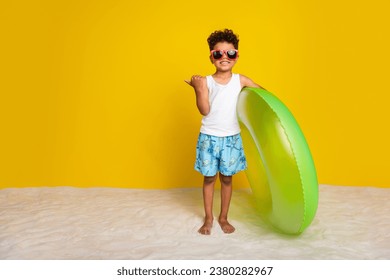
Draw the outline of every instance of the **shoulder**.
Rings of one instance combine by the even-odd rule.
[[[244,87],[259,87],[261,86],[256,83],[250,78],[244,75],[240,74],[240,78],[241,86]]]

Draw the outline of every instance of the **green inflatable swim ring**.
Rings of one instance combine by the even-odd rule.
[[[306,140],[298,124],[289,109],[273,94],[263,89],[245,87],[240,93],[237,105],[237,114],[248,164],[246,174],[261,216],[279,231],[288,234],[300,234],[310,225],[314,218],[318,207],[318,182],[314,163]]]

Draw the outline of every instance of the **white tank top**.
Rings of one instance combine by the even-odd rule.
[[[222,137],[234,135],[240,133],[240,129],[237,118],[236,109],[237,100],[241,91],[240,74],[233,74],[230,81],[226,85],[218,84],[211,75],[206,77],[208,90],[209,90],[209,97],[210,111],[208,115],[203,117],[200,132],[206,134],[214,136]]]

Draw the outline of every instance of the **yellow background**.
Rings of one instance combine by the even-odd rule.
[[[1,45],[0,102],[0,187],[53,186],[95,186],[163,188],[201,185],[202,178],[193,168],[196,141],[201,118],[196,108],[193,90],[182,81],[194,74],[210,74],[214,70],[208,59],[207,37],[213,30],[229,27],[240,35],[240,58],[234,72],[245,74],[278,96],[291,110],[301,127],[309,144],[317,169],[320,184],[390,187],[389,115],[390,87],[389,0],[360,1],[254,0],[232,1],[180,1],[61,0],[56,1],[2,1],[0,12]],[[235,187],[248,187],[245,176],[243,172],[235,178]]]

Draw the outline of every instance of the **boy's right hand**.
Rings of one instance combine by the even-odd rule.
[[[206,78],[200,75],[193,75],[191,78],[191,80],[185,80],[185,82],[196,89],[199,89],[205,86],[206,86]]]
[[[200,75],[193,75],[190,80],[185,80],[186,83],[193,87],[196,95],[196,100],[198,109],[201,114],[205,116],[210,112],[210,107],[209,103],[208,90],[206,77],[204,77]]]

